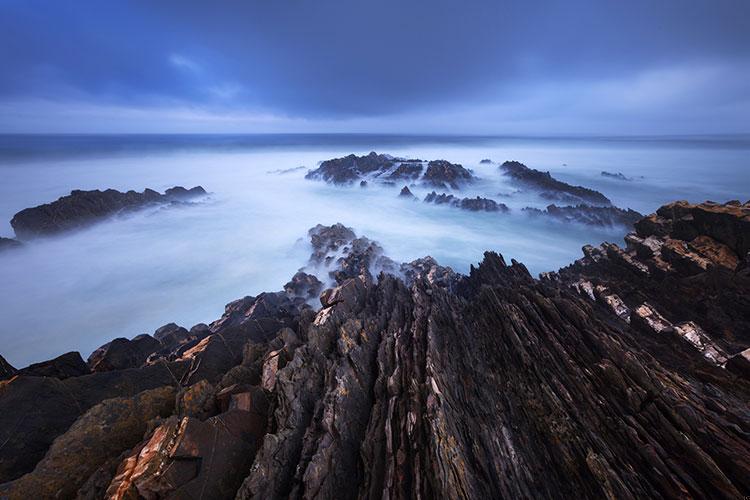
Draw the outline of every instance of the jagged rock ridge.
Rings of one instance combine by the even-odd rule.
[[[471,172],[458,164],[451,163],[445,160],[435,160],[427,162],[416,159],[399,158],[388,155],[372,152],[367,155],[357,156],[352,154],[345,157],[323,161],[317,169],[312,170],[305,175],[307,179],[319,180],[338,185],[348,185],[358,181],[366,184],[368,180],[374,180],[384,184],[393,185],[398,181],[418,181],[426,185],[444,189],[449,188],[458,189],[464,185],[475,180]]]
[[[332,285],[321,293],[321,308],[313,308],[289,286],[285,291],[243,298],[228,305],[222,318],[194,332],[169,324],[152,336],[162,346],[137,367],[118,370],[91,357],[104,371],[64,379],[19,375],[0,383],[0,478],[0,496],[19,498],[48,493],[52,486],[60,497],[115,498],[197,497],[210,490],[212,498],[592,498],[691,497],[738,498],[750,489],[750,385],[743,374],[704,356],[670,331],[655,314],[670,316],[661,301],[628,316],[628,294],[621,301],[581,281],[581,274],[602,272],[603,285],[634,290],[630,274],[652,272],[646,259],[613,250],[605,257],[587,248],[587,261],[536,281],[521,264],[491,252],[464,277],[428,258],[404,265],[386,261],[379,246],[341,225],[313,227],[311,264],[322,264]],[[674,239],[700,233],[689,240],[711,263],[703,271],[686,273],[670,261],[663,275],[672,285],[688,287],[695,278],[719,270],[726,295],[713,301],[711,313],[735,329],[724,349],[747,349],[749,340],[737,335],[747,318],[747,206],[675,205],[643,221],[638,238]],[[694,316],[691,336],[699,325],[709,337],[716,335],[703,316]],[[140,355],[111,357],[139,364],[142,352],[125,344]],[[103,424],[118,429],[116,437],[100,434]],[[76,458],[62,459],[61,450],[75,447]],[[143,382],[119,387],[114,379]],[[137,403],[141,412],[119,411]],[[395,266],[375,277],[371,270]],[[654,270],[662,264],[651,253]],[[709,245],[702,236],[726,246]]]

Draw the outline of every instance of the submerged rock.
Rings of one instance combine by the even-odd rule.
[[[21,247],[21,242],[15,239],[10,238],[0,237],[0,251]]]
[[[505,204],[497,202],[491,199],[479,197],[473,198],[459,198],[453,195],[444,193],[437,194],[434,190],[425,197],[424,202],[438,204],[447,204],[465,210],[472,211],[501,212],[509,212],[510,210]]]
[[[609,172],[605,171],[601,171],[601,176],[618,180],[625,181],[632,181],[633,179],[625,176],[625,175],[620,172],[614,173]]]
[[[557,200],[568,203],[584,203],[600,205],[611,205],[611,201],[600,192],[584,187],[567,184],[552,177],[550,173],[532,169],[517,161],[506,161],[500,167],[502,171],[520,184],[539,190],[544,198]]]
[[[611,206],[594,206],[581,204],[576,206],[558,206],[551,204],[544,210],[528,207],[524,208],[523,211],[531,215],[540,216],[547,216],[565,222],[575,222],[589,225],[604,226],[620,225],[630,227],[636,222],[641,219],[643,215],[631,209],[623,209]]]
[[[400,192],[398,197],[412,199],[416,199],[416,197],[407,186],[404,186]]]
[[[179,186],[167,190],[163,195],[149,188],[140,193],[135,191],[121,192],[113,189],[88,191],[74,190],[70,195],[61,197],[54,202],[22,210],[13,217],[11,224],[18,238],[23,240],[41,236],[50,235],[82,227],[125,210],[134,210],[153,204],[179,202],[206,195],[206,191],[200,185],[189,190]]]

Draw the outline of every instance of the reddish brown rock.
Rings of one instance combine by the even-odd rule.
[[[99,466],[140,442],[147,427],[147,422],[156,417],[168,416],[174,408],[175,389],[169,386],[140,393],[133,397],[108,399],[88,410],[63,434],[55,439],[46,455],[36,466],[33,471],[12,482],[0,486],[0,497],[21,500],[32,498],[72,498],[78,489]]]
[[[88,358],[88,363],[92,371],[98,372],[103,371],[120,370],[128,368],[137,368],[144,364],[149,355],[159,350],[162,346],[159,341],[152,337],[144,334],[135,337],[131,340],[123,338],[117,338],[95,350]]]
[[[122,462],[106,494],[110,499],[140,498],[233,498],[251,463],[257,447],[265,431],[266,415],[240,409],[232,409],[203,422],[190,416],[179,419],[173,417],[156,429],[150,439]]]

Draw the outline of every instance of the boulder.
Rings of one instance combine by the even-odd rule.
[[[0,449],[0,483],[15,479],[32,470],[36,464],[44,455],[55,438],[66,431],[74,421],[88,409],[105,399],[120,397],[130,397],[142,391],[167,385],[175,385],[185,370],[184,363],[160,364],[139,368],[95,373],[61,380],[51,377],[19,376],[0,382],[0,441],[3,445]]]
[[[100,464],[117,457],[140,442],[150,419],[169,416],[173,410],[176,391],[173,387],[167,386],[142,392],[132,397],[108,399],[94,406],[83,414],[65,433],[55,439],[46,455],[36,466],[33,471],[12,482],[0,486],[0,497],[21,500],[32,498],[72,498],[85,481],[96,471]]]
[[[237,394],[232,396],[243,400],[228,411],[203,421],[190,417],[179,419],[172,417],[159,427],[145,444],[137,448],[120,465],[115,476],[106,493],[106,497],[114,500],[129,498],[202,498],[208,494],[214,499],[232,499],[251,465],[256,450],[265,432],[266,415],[247,405],[248,398]]]
[[[22,375],[44,377],[54,377],[60,379],[85,375],[91,372],[88,365],[82,359],[80,353],[76,352],[69,352],[51,360],[33,364],[25,368],[18,370],[18,374]]]
[[[145,334],[134,337],[131,341],[125,338],[118,338],[100,347],[91,354],[88,359],[88,366],[90,366],[92,371],[98,372],[140,367],[151,354],[162,348],[162,344],[152,336]]]
[[[309,300],[318,296],[323,286],[322,282],[314,275],[299,271],[293,276],[291,280],[284,285],[284,291],[291,297],[299,297],[305,300]]]

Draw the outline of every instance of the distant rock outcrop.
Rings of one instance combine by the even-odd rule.
[[[113,189],[88,191],[74,190],[70,195],[61,197],[54,202],[22,210],[12,218],[11,224],[18,238],[24,240],[36,237],[50,235],[82,227],[107,217],[124,211],[137,209],[153,204],[183,202],[208,194],[200,185],[189,190],[179,186],[168,189],[164,195],[148,188],[141,193],[135,191],[121,192]]]
[[[407,186],[404,186],[400,192],[398,197],[412,199],[416,199],[416,197]]]
[[[613,179],[624,181],[631,181],[634,180],[628,177],[627,177],[623,174],[621,172],[613,173],[605,171],[601,171],[601,176]]]
[[[459,198],[453,195],[444,193],[439,194],[433,191],[425,197],[424,202],[438,204],[447,204],[465,210],[477,212],[479,211],[492,212],[509,212],[509,208],[505,204],[497,202],[491,199],[481,197],[469,198]]]
[[[474,178],[472,173],[459,164],[451,163],[445,160],[435,160],[428,163],[428,167],[423,178],[423,182],[433,187],[458,189],[463,185],[472,181]]]
[[[627,210],[612,206],[594,206],[582,204],[575,206],[558,206],[551,204],[544,210],[528,207],[524,208],[523,211],[531,215],[540,216],[547,216],[565,222],[575,222],[589,225],[604,226],[611,226],[618,225],[630,227],[637,221],[641,219],[643,215],[631,209]]]
[[[609,206],[611,202],[608,198],[598,191],[584,187],[567,184],[552,177],[550,173],[532,169],[517,161],[506,161],[500,167],[505,173],[518,183],[540,191],[540,195],[546,199],[561,201],[567,203],[584,203]]]
[[[367,185],[368,181],[375,181],[385,185],[394,185],[399,181],[420,182],[430,186],[457,189],[475,179],[471,172],[460,165],[451,163],[445,160],[436,160],[427,162],[417,159],[411,159],[399,158],[388,155],[372,152],[364,156],[349,155],[345,157],[323,161],[317,169],[311,171],[306,175],[306,179],[321,180],[336,185],[349,185],[359,180],[361,186]]]

